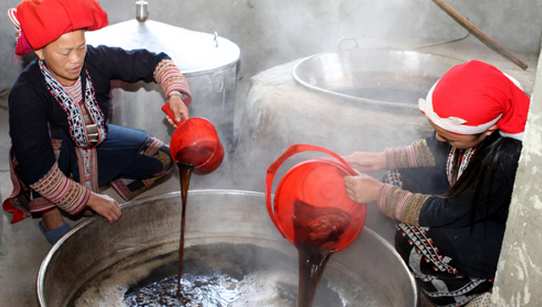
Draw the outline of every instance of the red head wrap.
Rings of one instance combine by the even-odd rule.
[[[429,92],[426,100],[421,99],[419,105],[420,109],[434,124],[447,131],[460,134],[478,134],[486,131],[495,124],[503,136],[515,138],[522,141],[530,103],[530,98],[525,94],[516,80],[505,74],[493,66],[476,60],[465,63],[455,66],[446,73],[442,77],[432,88]]]
[[[77,30],[84,29],[90,31],[96,30],[105,27],[108,23],[107,14],[100,6],[97,0],[24,0],[18,5],[16,10],[12,9],[9,12],[10,17],[19,31],[16,53],[21,56],[24,48],[18,45],[24,43],[25,38],[32,49],[39,49],[55,41],[64,34]]]

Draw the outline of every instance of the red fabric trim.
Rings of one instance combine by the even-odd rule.
[[[111,182],[111,185],[124,200],[128,201],[134,198],[134,196],[132,192],[127,186],[124,182],[124,179],[120,178]]]
[[[18,200],[14,198],[15,199],[6,199],[3,203],[3,209],[7,212],[12,213],[13,215],[11,222],[11,224],[13,224],[22,220],[28,217],[30,217],[30,213],[28,211],[20,209],[20,208],[13,203],[14,202],[18,202]]]
[[[31,216],[30,212],[22,207],[17,197],[21,194],[23,189],[25,188],[20,181],[15,171],[15,166],[18,164],[15,158],[11,159],[10,157],[9,161],[10,167],[10,177],[13,186],[13,190],[11,194],[3,203],[3,208],[5,211],[13,214],[11,224],[13,224]],[[11,145],[9,151],[11,153]]]

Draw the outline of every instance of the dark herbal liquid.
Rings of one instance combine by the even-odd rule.
[[[210,146],[199,146],[193,145],[195,146],[189,146],[181,150],[177,153],[175,157],[177,161],[185,161],[185,165],[191,165],[193,169],[194,167],[199,166],[205,163],[213,155],[214,151],[214,147]],[[201,144],[204,145],[210,145],[207,141],[207,144]]]
[[[192,172],[195,167],[195,165],[182,162],[177,162],[180,172],[180,179],[182,202],[182,208],[181,223],[180,227],[181,229],[180,234],[179,257],[178,280],[177,279],[178,289],[177,294],[180,299],[182,295],[182,288],[181,279],[183,268],[184,243],[185,227],[185,221],[187,200],[187,196]]]
[[[338,248],[342,234],[345,232],[351,221],[351,217],[348,213],[336,208],[326,208],[313,206],[301,201],[296,200],[294,207],[294,219],[295,245],[298,250],[299,264],[299,277],[297,303],[297,307],[311,307],[319,281],[323,273],[326,264],[334,251]]]
[[[182,291],[185,302],[177,296],[177,278],[178,260],[174,254],[172,262],[167,261],[155,268],[143,279],[133,283],[126,292],[123,300],[127,307],[252,307],[296,307],[297,283],[291,284],[291,275],[297,268],[296,255],[285,254],[284,250],[267,247],[257,246],[252,243],[245,244],[216,242],[211,244],[185,246],[183,263]],[[363,286],[368,281],[351,279],[349,274],[328,266],[314,299],[314,304],[323,307],[379,306],[367,294]],[[99,287],[90,288],[88,292],[70,307],[119,306],[117,296],[102,294],[115,292],[104,288],[105,281],[91,282]],[[88,293],[98,301],[98,305],[92,301],[80,302],[89,298]],[[132,275],[134,271],[124,271],[120,274]],[[111,289],[118,289],[118,284],[110,284]],[[270,245],[275,245],[270,241]]]

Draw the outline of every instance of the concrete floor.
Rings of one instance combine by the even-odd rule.
[[[37,219],[27,219],[14,225],[10,224],[11,215],[0,209],[0,281],[0,290],[1,306],[12,307],[28,306],[29,307],[38,306],[35,286],[37,274],[42,260],[51,247],[39,230]],[[518,79],[524,86],[528,94],[532,90],[538,55],[520,55],[521,59],[529,65],[529,69],[524,71],[479,44],[474,49],[470,49],[468,54],[449,46],[435,47],[430,50],[423,50],[465,59],[476,58],[496,65]],[[12,187],[9,175],[8,152],[9,147],[7,97],[3,96],[0,99],[0,196],[2,201],[10,195]],[[228,189],[243,189],[232,185],[232,180],[223,180],[228,178],[228,168],[231,167],[226,159],[222,171],[197,178],[191,182],[191,189],[223,188]],[[176,174],[160,186],[139,196],[139,198],[179,190],[178,174]],[[236,121],[238,121],[249,82],[246,77],[238,86],[238,96],[236,116]],[[102,191],[121,202],[117,194],[109,188]],[[431,306],[422,297],[421,306]],[[71,224],[75,224],[80,221],[67,221]],[[474,51],[477,57],[469,56]]]

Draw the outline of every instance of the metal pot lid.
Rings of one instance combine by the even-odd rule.
[[[88,44],[95,46],[104,45],[123,48],[128,50],[144,48],[156,53],[164,52],[169,55],[185,76],[209,71],[235,64],[240,58],[240,48],[228,39],[211,34],[193,31],[151,20],[139,21],[134,19],[115,24],[93,32],[86,32],[86,40]]]

